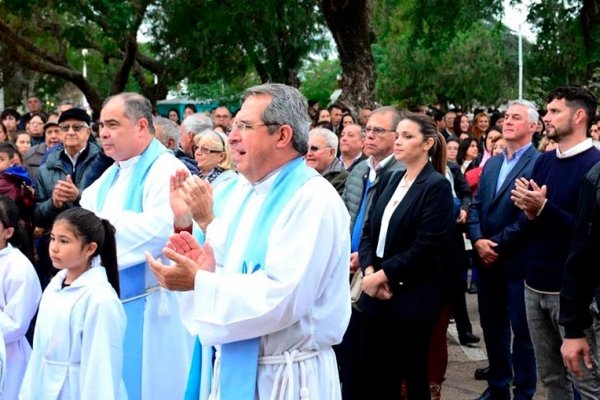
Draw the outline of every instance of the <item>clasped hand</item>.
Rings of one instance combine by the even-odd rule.
[[[57,181],[52,193],[52,204],[57,208],[62,208],[65,203],[70,202],[74,202],[78,200],[80,194],[79,190],[75,184],[74,184],[70,175],[67,175],[65,180],[61,180]]]
[[[361,287],[364,293],[365,293],[371,297],[376,298],[382,300],[389,300],[393,294],[391,290],[386,276],[382,269],[378,271],[364,276],[361,282]]]

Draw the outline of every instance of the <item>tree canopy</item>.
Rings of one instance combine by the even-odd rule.
[[[40,1],[3,0],[0,4],[0,49],[2,80],[10,102],[33,92],[57,93],[66,82],[82,91],[92,108],[97,112],[106,96],[126,90],[137,90],[155,103],[185,80],[189,95],[214,98],[227,103],[248,85],[260,82],[281,82],[300,87],[310,97],[327,102],[332,91],[341,85],[341,100],[354,107],[393,103],[403,107],[439,103],[469,109],[478,105],[499,105],[517,94],[517,41],[514,33],[500,23],[502,0],[408,0],[400,2],[393,0],[245,0],[138,0]],[[600,5],[594,0],[560,1],[532,2],[528,19],[536,34],[535,43],[525,43],[525,98],[536,98],[559,84],[586,84],[599,88],[600,38]],[[82,75],[83,49],[87,49],[87,76]],[[339,57],[331,61],[332,49]]]

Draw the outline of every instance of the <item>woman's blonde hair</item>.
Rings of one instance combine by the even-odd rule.
[[[194,137],[194,141],[197,147],[205,147],[211,150],[220,151],[224,153],[224,158],[217,166],[225,170],[228,170],[233,168],[231,153],[231,149],[226,136],[219,132],[212,130],[206,130]]]

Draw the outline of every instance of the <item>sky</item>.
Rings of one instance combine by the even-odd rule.
[[[518,32],[519,28],[519,24],[523,24],[522,29],[522,35],[530,41],[535,41],[535,36],[531,30],[531,26],[527,23],[524,22],[527,16],[527,5],[532,2],[529,0],[524,0],[525,5],[519,5],[518,7],[514,7],[510,5],[510,0],[504,0],[503,2],[505,14],[502,21],[505,25],[516,32]]]

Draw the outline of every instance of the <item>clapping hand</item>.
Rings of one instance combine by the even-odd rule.
[[[208,243],[203,246],[198,243],[190,233],[184,231],[180,233],[171,235],[167,244],[163,251],[163,255],[170,260],[173,261],[173,265],[166,265],[159,260],[154,258],[150,253],[146,252],[146,259],[151,269],[156,276],[160,285],[170,290],[181,291],[193,290],[196,273],[200,270],[214,272],[216,267],[216,263],[213,251]]]

